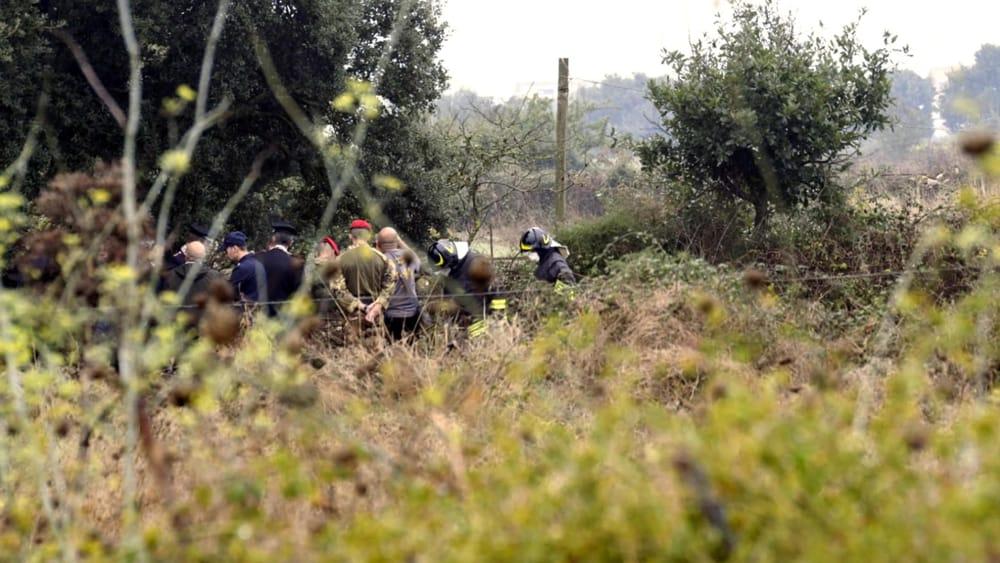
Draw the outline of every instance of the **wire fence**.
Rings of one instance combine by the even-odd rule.
[[[920,276],[938,275],[943,273],[982,272],[981,268],[966,266],[908,269],[872,272],[819,273],[799,276],[777,277],[772,278],[763,271],[761,285],[785,285],[799,283],[831,282],[870,279],[898,278],[905,275]],[[471,299],[479,300],[484,298],[515,297],[526,295],[547,295],[556,293],[555,286],[547,284],[516,289],[498,289],[478,292],[445,293],[437,294],[419,294],[405,297],[408,301],[416,300],[422,304],[435,301],[450,300],[461,301]],[[295,303],[294,298],[285,300],[237,301],[232,305],[254,307],[280,307]],[[345,298],[332,297],[308,298],[313,304],[341,303]],[[166,310],[196,310],[204,307],[196,304],[187,305],[164,305]],[[734,278],[742,278],[751,269],[730,274]],[[115,311],[117,307],[108,306],[96,308],[105,311]],[[579,287],[583,288],[592,283],[599,283],[601,278],[593,277],[595,281]]]

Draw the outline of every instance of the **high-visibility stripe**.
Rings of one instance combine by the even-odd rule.
[[[482,335],[486,330],[486,325],[485,321],[481,320],[471,324],[468,328],[468,332],[471,337],[476,337]]]

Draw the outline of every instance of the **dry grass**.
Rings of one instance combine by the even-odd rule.
[[[540,326],[522,317],[494,323],[488,337],[451,350],[441,345],[441,334],[431,334],[415,345],[390,345],[381,340],[345,347],[330,347],[323,339],[313,340],[299,358],[306,401],[224,376],[209,376],[186,405],[171,405],[170,380],[150,398],[153,439],[139,458],[141,514],[147,527],[170,529],[194,542],[199,531],[229,519],[230,504],[217,501],[239,476],[260,475],[268,482],[260,509],[289,526],[283,533],[305,536],[330,519],[380,511],[390,502],[398,475],[419,476],[448,491],[463,491],[465,468],[495,461],[498,452],[475,447],[477,436],[486,436],[498,419],[513,424],[524,417],[555,421],[579,428],[588,427],[594,412],[618,391],[626,387],[637,401],[655,403],[677,412],[691,411],[730,377],[753,382],[780,369],[790,374],[788,387],[794,390],[816,382],[816,374],[845,368],[818,343],[786,338],[771,343],[752,364],[734,358],[731,350],[712,349],[713,332],[718,332],[692,297],[692,288],[681,284],[643,292],[639,299],[593,300],[586,293],[570,306],[574,312],[563,322]],[[124,422],[118,416],[97,428],[83,463],[74,433],[61,441],[63,463],[70,473],[83,470],[89,482],[80,508],[99,537],[116,542],[121,521],[120,440]],[[306,503],[282,496],[273,457],[285,448],[312,472],[338,467],[353,477],[314,494]],[[788,309],[752,306],[744,311],[734,307],[725,322],[729,330],[766,330],[781,323]],[[104,381],[86,384],[86,391],[95,401],[115,393]],[[455,451],[449,435],[461,433],[468,450]],[[160,479],[150,462],[157,459],[166,466]],[[226,352],[219,368],[233,365]]]

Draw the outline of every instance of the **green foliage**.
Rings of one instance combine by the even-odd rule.
[[[588,275],[606,271],[608,264],[613,260],[649,247],[658,245],[659,241],[656,233],[645,230],[662,224],[662,217],[657,208],[637,209],[612,209],[600,217],[576,222],[557,231],[556,238],[571,249],[572,253],[570,260],[574,270]]]
[[[842,168],[868,134],[887,126],[890,100],[890,61],[895,38],[886,34],[885,47],[869,50],[857,42],[857,23],[849,24],[834,39],[798,35],[791,17],[781,17],[772,1],[759,6],[746,3],[736,3],[732,23],[719,22],[716,36],[693,42],[690,55],[670,51],[664,58],[674,74],[669,79],[650,83],[650,94],[661,115],[666,135],[651,139],[638,148],[645,168],[661,169],[707,191],[753,204],[757,231],[762,232],[773,206],[783,210],[815,201],[836,202],[838,192],[831,175]]]
[[[571,249],[574,268],[586,273],[605,273],[610,262],[654,245],[669,252],[685,252],[716,262],[740,259],[749,252],[749,216],[742,208],[711,194],[695,195],[691,188],[659,176],[645,174],[635,184],[621,187],[606,200],[607,212],[602,216],[576,222],[559,230],[557,238]]]
[[[264,212],[280,210],[303,223],[316,221],[331,190],[317,151],[289,119],[269,89],[253,48],[257,38],[265,44],[287,90],[308,116],[328,125],[334,141],[348,147],[359,115],[337,111],[330,103],[334,95],[347,91],[347,79],[371,81],[402,2],[398,0],[345,0],[283,4],[257,0],[233,2],[216,56],[209,98],[209,108],[226,98],[232,105],[221,125],[207,130],[178,191],[172,223],[181,224],[187,219],[206,220],[215,214],[238,186],[258,153],[273,145],[279,153],[265,164],[261,185],[291,177],[301,177],[304,190],[276,194],[282,201]],[[2,6],[4,20],[32,41],[13,41],[0,32],[0,63],[23,65],[26,72],[2,72],[3,90],[19,94],[0,103],[16,106],[3,111],[16,118],[0,143],[0,155],[9,155],[19,149],[42,86],[40,77],[47,76],[51,102],[46,113],[46,148],[32,160],[30,196],[58,169],[88,169],[96,159],[111,161],[121,157],[121,130],[87,83],[67,47],[51,33],[30,31],[39,27],[63,30],[78,42],[113,97],[123,106],[126,102],[127,63],[114,4],[67,1],[44,2],[19,0]],[[362,188],[377,174],[393,174],[416,191],[399,193],[385,203],[384,211],[404,229],[422,237],[431,226],[442,227],[441,208],[420,205],[428,190],[426,169],[434,154],[418,148],[426,142],[415,128],[445,86],[446,74],[437,56],[445,34],[438,4],[419,0],[413,3],[390,63],[380,78],[378,93],[392,106],[371,122],[358,174],[350,188]],[[143,100],[139,150],[140,170],[147,179],[159,172],[157,163],[192,121],[193,106],[178,96],[179,85],[197,86],[201,61],[217,3],[197,2],[184,7],[155,0],[133,1],[137,34],[143,49]],[[237,210],[232,222],[253,235],[267,226],[253,224],[257,210],[245,205]],[[354,214],[364,210],[361,199],[354,196],[347,203]]]
[[[1000,127],[1000,45],[984,44],[975,55],[975,63],[970,67],[962,67],[948,74],[948,83],[944,90],[941,102],[941,112],[949,129],[956,132],[973,126],[991,128]]]
[[[52,50],[44,32],[46,21],[37,11],[38,0],[12,0],[0,3],[0,81],[5,84],[5,93],[0,98],[0,112],[4,117],[0,122],[0,163],[5,167],[17,158],[30,130],[37,113],[39,102],[38,93],[43,89],[44,73],[35,61],[51,56]],[[51,165],[52,154],[42,149],[35,158]],[[37,173],[32,175],[32,184],[39,181]]]

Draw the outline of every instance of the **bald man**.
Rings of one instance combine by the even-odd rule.
[[[415,255],[400,238],[396,230],[390,227],[385,227],[378,233],[376,243],[378,249],[390,259],[397,273],[395,287],[384,314],[385,322],[391,338],[395,341],[410,337],[418,329],[421,310],[416,291],[415,279],[420,267],[419,259]]]
[[[163,273],[159,286],[160,290],[177,292],[196,265],[200,263],[198,270],[193,276],[193,282],[182,304],[187,309],[197,302],[198,295],[207,292],[212,281],[222,277],[220,273],[208,266],[204,261],[206,254],[206,247],[201,241],[191,241],[182,246],[180,253],[184,260],[182,264]],[[195,316],[194,311],[189,311]]]

